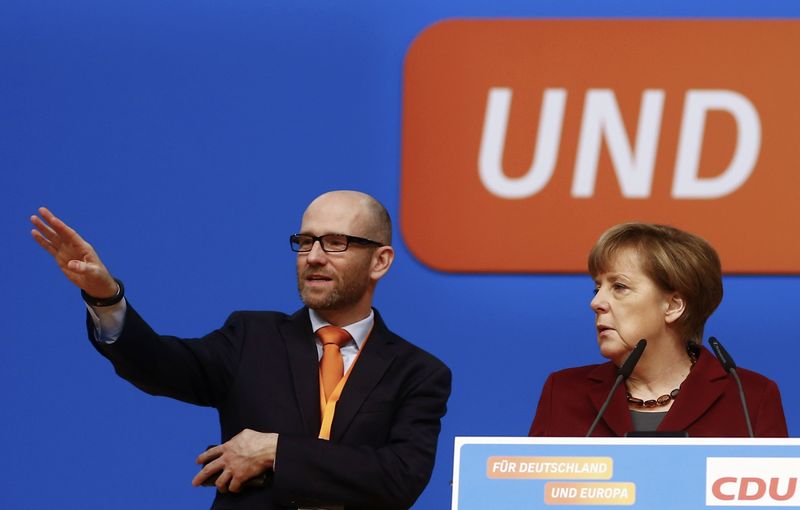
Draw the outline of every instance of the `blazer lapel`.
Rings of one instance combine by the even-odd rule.
[[[625,384],[620,384],[610,402],[601,420],[611,429],[616,436],[623,436],[634,428],[625,397]],[[589,397],[594,407],[595,412],[592,419],[596,416],[606,399],[616,378],[616,367],[610,362],[598,366],[588,374],[588,378],[594,383],[589,390]]]
[[[298,407],[300,411],[305,430],[311,435],[316,436],[319,432],[321,420],[319,398],[318,356],[307,308],[303,308],[294,314],[282,325],[281,330],[287,348],[289,363],[294,385]]]
[[[336,407],[331,433],[331,440],[340,440],[345,433],[367,397],[382,378],[394,359],[394,355],[391,351],[391,345],[394,341],[391,334],[384,324],[377,311],[375,311],[375,322],[367,342],[363,347],[358,359],[347,381]]]
[[[707,349],[701,348],[697,361],[690,374],[681,386],[680,393],[659,427],[659,431],[681,431],[686,430],[696,421],[702,417],[705,413],[721,396],[726,386],[728,375]]]

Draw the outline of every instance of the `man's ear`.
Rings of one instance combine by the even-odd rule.
[[[372,256],[370,276],[372,280],[376,281],[382,278],[388,271],[393,262],[395,254],[394,249],[390,246],[383,246],[376,248]]]
[[[674,323],[676,321],[683,315],[686,307],[686,303],[682,296],[676,293],[667,296],[667,299],[665,313],[665,319],[668,324]]]

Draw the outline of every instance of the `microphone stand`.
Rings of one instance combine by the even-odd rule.
[[[646,347],[647,343],[646,339],[641,339],[621,367],[617,371],[617,376],[613,385],[606,399],[590,427],[585,437],[590,437],[596,426],[606,410],[615,391],[623,381],[629,377],[640,358]]]
[[[754,438],[754,434],[747,405],[743,386],[736,370],[736,365],[732,358],[718,340],[714,337],[710,337],[709,342],[715,355],[722,365],[725,371],[729,373],[734,379],[737,385],[740,399],[745,419],[749,437]]]

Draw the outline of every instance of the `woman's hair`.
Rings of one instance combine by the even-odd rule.
[[[669,226],[641,223],[625,223],[612,227],[602,234],[590,252],[588,263],[589,273],[594,277],[606,272],[619,250],[631,248],[637,253],[644,272],[662,290],[679,294],[685,302],[685,310],[675,324],[678,333],[688,342],[701,343],[705,322],[721,302],[723,294],[720,260],[717,253],[709,243],[700,237]]]

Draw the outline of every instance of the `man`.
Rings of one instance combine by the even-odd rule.
[[[87,323],[93,345],[114,364],[116,372],[144,391],[218,409],[223,443],[199,455],[197,462],[205,465],[191,483],[195,485],[214,482],[218,491],[212,508],[260,509],[319,508],[406,509],[414,503],[431,476],[440,424],[450,391],[451,372],[442,362],[390,332],[371,306],[377,282],[387,273],[394,259],[389,215],[381,204],[366,194],[350,191],[335,191],[318,196],[306,209],[299,234],[291,236],[292,249],[297,252],[297,284],[305,307],[290,316],[277,312],[233,312],[223,327],[199,339],[188,340],[157,335],[125,299],[123,283],[113,278],[89,243],[44,207],[39,209],[42,218],[32,216],[34,239],[53,256],[64,274],[81,290],[89,311]]]

